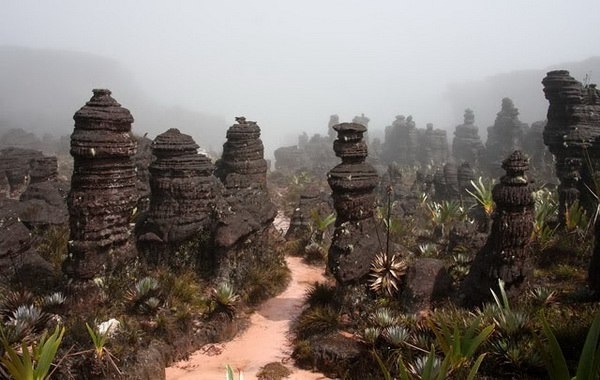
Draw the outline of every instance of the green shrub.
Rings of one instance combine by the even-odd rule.
[[[312,307],[319,306],[332,306],[337,304],[336,293],[335,287],[322,283],[315,282],[314,284],[309,287],[305,294],[305,299],[306,303]]]
[[[38,343],[31,344],[31,350],[26,342],[22,342],[20,350],[15,350],[8,342],[0,325],[0,336],[5,353],[3,357],[0,358],[0,362],[11,376],[16,380],[44,380],[50,378],[52,365],[63,337],[65,331],[64,327],[57,326],[52,334],[48,335],[47,332],[43,334]]]
[[[339,313],[329,306],[319,306],[308,309],[303,313],[302,313],[296,322],[296,329],[295,327],[296,336],[300,339],[305,339],[312,336],[325,334],[337,330],[340,325]]]
[[[579,360],[575,377],[571,377],[567,363],[560,346],[556,338],[544,316],[541,317],[542,331],[548,343],[540,345],[549,375],[552,380],[596,380],[600,374],[600,348],[599,344],[600,338],[600,313],[598,313],[591,326],[585,341],[581,355]]]

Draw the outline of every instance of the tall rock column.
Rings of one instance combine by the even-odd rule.
[[[402,115],[398,115],[393,123],[390,127],[386,127],[385,136],[385,141],[382,147],[382,159],[387,163],[396,162],[401,165],[413,165],[417,160],[417,151],[419,148],[419,134],[411,115],[406,118]]]
[[[222,158],[216,162],[215,176],[221,180],[225,188],[224,197],[229,206],[226,210],[220,210],[219,221],[215,241],[217,247],[227,248],[232,246],[243,237],[263,229],[271,224],[277,213],[277,209],[270,199],[267,192],[267,164],[264,158],[264,148],[260,136],[260,129],[256,122],[248,121],[243,117],[238,117],[235,124],[229,128],[226,135],[227,139],[223,146]]]
[[[216,169],[216,174],[228,189],[236,188],[238,189],[249,188],[266,190],[266,183],[267,163],[264,157],[264,147],[260,135],[260,129],[256,122],[252,121],[247,121],[244,116],[236,118],[237,123],[229,128],[226,135],[227,140],[223,147],[222,158],[217,162]]]
[[[377,238],[377,227],[373,216],[375,199],[374,190],[379,180],[379,176],[374,168],[365,162],[368,153],[366,144],[363,140],[363,134],[366,130],[365,126],[355,123],[342,123],[333,127],[338,135],[333,145],[336,155],[342,159],[342,163],[333,168],[328,174],[328,182],[333,192],[332,196],[337,216],[335,224],[335,230],[329,252],[328,267],[339,283],[344,284],[358,281],[367,275],[370,269],[370,265],[376,253],[382,249]]]
[[[104,89],[94,89],[92,98],[74,115],[75,127],[71,137],[71,154],[74,159],[74,166],[70,192],[68,198],[70,237],[69,255],[64,264],[63,268],[66,274],[77,279],[90,279],[102,273],[120,260],[130,256],[135,253],[131,238],[130,219],[137,200],[135,167],[132,158],[136,151],[136,143],[131,133],[132,114],[111,97],[111,91]]]
[[[559,214],[562,218],[569,205],[578,199],[589,215],[594,215],[597,208],[597,201],[596,196],[598,192],[596,181],[600,172],[600,93],[594,84],[584,86],[569,75],[569,71],[563,70],[549,71],[543,81],[545,97],[549,102],[547,121],[543,134],[544,142],[555,157],[556,165],[556,173],[560,181],[559,190]],[[590,287],[596,294],[600,294],[600,219],[597,219],[595,227],[595,245],[589,268],[588,279]]]
[[[595,210],[595,200],[588,188],[594,189],[593,179],[594,171],[598,170],[598,161],[600,157],[600,150],[597,141],[600,136],[600,102],[594,94],[598,91],[592,86],[585,88],[564,70],[550,71],[542,82],[544,86],[544,93],[549,102],[547,117],[548,121],[543,132],[544,142],[556,159],[556,174],[560,180],[559,191],[559,215],[564,215],[565,210],[573,202],[581,198],[582,204],[590,214]]]
[[[496,207],[492,220],[491,232],[485,245],[475,258],[469,273],[463,284],[463,291],[466,303],[472,305],[478,305],[491,298],[490,288],[498,295],[498,279],[504,280],[505,288],[510,295],[518,295],[532,274],[532,267],[527,255],[529,242],[533,228],[534,214],[534,201],[532,193],[532,187],[525,173],[528,169],[528,157],[520,151],[515,151],[502,163],[502,167],[506,172],[498,184],[494,186],[492,194]]]
[[[454,133],[454,137],[452,145],[452,154],[459,163],[465,161],[471,163],[477,167],[485,149],[480,137],[478,133],[479,129],[475,124],[475,117],[473,111],[470,109],[466,109],[464,115],[464,123],[457,126]]]
[[[178,243],[194,237],[198,232],[208,227],[215,199],[221,192],[218,180],[213,174],[214,166],[208,157],[198,153],[198,146],[191,136],[182,133],[177,129],[172,128],[156,137],[152,144],[152,152],[156,159],[149,165],[151,194],[150,203],[147,220],[142,229],[155,234],[163,243]],[[141,235],[142,240],[149,235]]]
[[[523,136],[524,130],[527,126],[518,119],[519,112],[510,98],[503,98],[500,112],[498,112],[493,126],[488,127],[488,135],[486,143],[486,149],[487,165],[492,176],[499,175],[498,171],[502,160],[515,150],[521,150],[523,146]]]

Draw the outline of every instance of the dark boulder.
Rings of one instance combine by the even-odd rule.
[[[424,310],[432,310],[436,302],[442,301],[450,295],[452,291],[452,280],[446,269],[444,261],[431,258],[419,258],[412,262],[409,267],[405,278],[405,282],[401,297],[402,304],[407,313],[417,313]]]

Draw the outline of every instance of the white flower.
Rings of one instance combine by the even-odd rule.
[[[107,321],[101,323],[97,326],[97,330],[100,335],[105,335],[108,337],[113,337],[118,330],[120,326],[120,322],[116,319],[112,318]]]

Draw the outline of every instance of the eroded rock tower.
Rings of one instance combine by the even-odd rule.
[[[64,264],[64,272],[75,279],[90,279],[109,268],[121,259],[135,254],[131,236],[130,221],[137,199],[135,167],[132,158],[136,151],[136,143],[131,133],[132,114],[111,97],[111,91],[104,89],[94,89],[92,98],[74,115],[75,129],[71,136],[71,154],[74,159],[74,168],[68,200],[70,235],[69,255]]]

